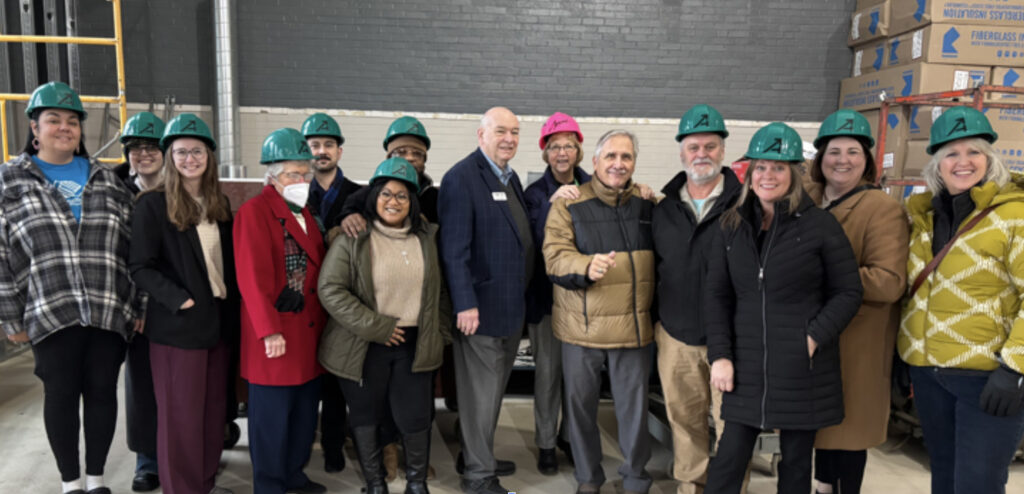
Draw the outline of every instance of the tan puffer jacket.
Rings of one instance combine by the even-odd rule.
[[[585,347],[606,349],[643,347],[653,341],[653,329],[650,311],[654,297],[655,281],[655,266],[651,220],[654,203],[641,198],[632,181],[624,190],[609,189],[596,179],[580,186],[580,197],[574,200],[558,199],[553,203],[546,223],[543,250],[548,274],[554,283],[554,302],[552,312],[552,325],[555,336],[561,341]],[[594,254],[606,254],[616,251],[615,264],[600,281],[594,282],[587,277],[587,269]]]

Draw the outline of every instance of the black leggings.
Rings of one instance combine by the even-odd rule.
[[[402,434],[421,432],[430,428],[432,412],[432,372],[412,372],[411,367],[414,356],[417,337],[417,328],[403,328],[406,332],[405,336],[406,342],[394,347],[370,343],[364,363],[361,383],[339,377],[340,385],[349,407],[349,423],[350,427],[379,426],[389,410],[398,429]]]
[[[851,451],[843,450],[832,450],[818,449],[815,453],[815,478],[821,482],[831,484],[835,493],[840,494],[859,494],[864,474],[867,456],[866,450]]]
[[[126,343],[119,334],[107,330],[76,326],[57,331],[32,347],[35,358],[35,374],[42,380],[44,387],[44,423],[48,439],[63,481],[68,482],[80,478],[79,452],[79,405],[83,404],[85,443],[86,475],[102,475],[115,430],[117,419],[117,385],[120,368],[125,358]]]
[[[723,434],[718,445],[716,456],[711,459],[708,471],[707,483],[704,490],[705,494],[740,494],[747,468],[753,453],[753,449],[761,429],[733,422],[726,422]],[[811,459],[817,430],[781,430],[780,435],[781,457],[779,468],[777,492],[781,494],[800,493],[808,493],[811,489]]]

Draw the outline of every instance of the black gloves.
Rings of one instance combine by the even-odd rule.
[[[286,286],[280,294],[274,305],[275,308],[280,312],[301,312],[304,306],[304,296],[298,291]]]
[[[1024,376],[1002,365],[992,372],[980,395],[980,406],[985,412],[994,416],[1001,417],[1016,415],[1024,405]]]

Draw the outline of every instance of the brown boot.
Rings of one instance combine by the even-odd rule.
[[[385,445],[382,451],[383,461],[386,474],[385,479],[389,483],[397,477],[398,463],[398,442]]]

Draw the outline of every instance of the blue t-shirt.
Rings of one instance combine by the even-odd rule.
[[[33,155],[33,160],[43,173],[49,182],[60,192],[67,202],[76,220],[81,221],[82,193],[87,182],[90,169],[89,161],[85,158],[80,156],[75,156],[70,163],[63,165],[55,165],[42,160]]]

